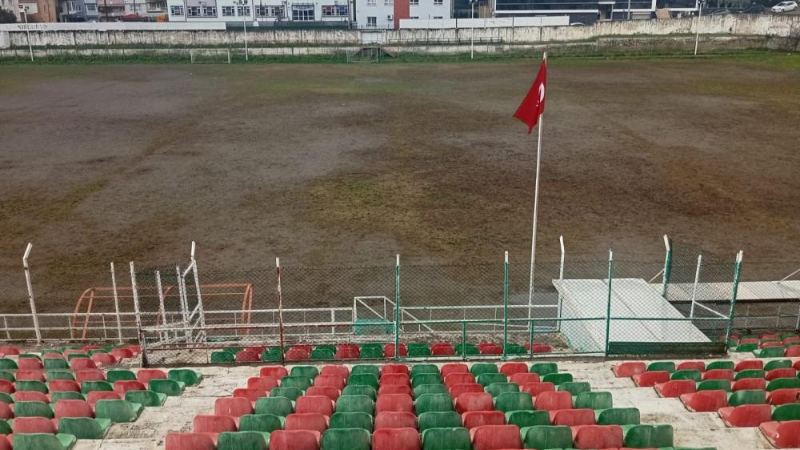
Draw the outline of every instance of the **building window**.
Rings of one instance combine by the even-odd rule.
[[[367,5],[370,6],[376,6],[377,3],[376,0],[367,0]]]
[[[200,7],[196,7],[192,6],[194,7],[188,7],[187,9],[189,18],[190,17],[199,17],[200,15]]]
[[[384,6],[393,6],[393,0],[384,0]]]
[[[171,15],[176,16],[182,16],[184,15],[183,6],[173,6],[170,8],[171,14]]]
[[[222,9],[222,15],[226,17],[230,16],[234,16],[234,11],[235,11],[233,6],[223,6]]]
[[[377,27],[377,17],[367,17],[367,27]]]
[[[255,7],[255,12],[258,17],[270,17],[279,18],[284,17],[284,11],[282,6],[265,6],[261,5]]]
[[[409,19],[416,20],[420,19],[419,18],[418,16],[412,16],[410,17],[409,18]]]
[[[314,4],[293,4],[292,7],[292,21],[315,21],[314,8]]]
[[[217,14],[216,7],[204,7],[203,10],[203,17],[216,17]]]
[[[410,0],[410,5],[413,6],[418,6],[419,4],[419,0]]]
[[[322,17],[348,17],[348,5],[322,5]]]
[[[86,10],[89,11],[96,11],[97,9],[97,8],[96,4],[86,4]]]
[[[237,15],[241,17],[242,16],[249,16],[251,15],[251,11],[250,6],[237,6]]]
[[[443,18],[443,16],[434,16],[433,19],[436,20],[442,20]]]
[[[437,6],[442,6],[443,4],[443,0],[434,0],[434,5]]]

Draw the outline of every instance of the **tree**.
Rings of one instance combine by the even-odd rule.
[[[17,19],[16,15],[12,12],[4,9],[0,9],[0,24],[5,23],[16,23]]]

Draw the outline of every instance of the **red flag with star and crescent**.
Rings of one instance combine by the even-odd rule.
[[[531,88],[524,98],[513,116],[528,126],[528,133],[529,135],[538,122],[539,118],[544,111],[547,73],[546,58],[541,64],[537,75]]]

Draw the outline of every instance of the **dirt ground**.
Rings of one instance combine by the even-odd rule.
[[[37,285],[67,283],[79,291],[96,283],[108,285],[107,263],[115,260],[124,272],[130,259],[143,266],[187,261],[190,241],[195,240],[204,269],[238,270],[264,268],[279,255],[284,265],[391,265],[399,252],[407,263],[500,262],[506,249],[517,263],[528,259],[536,140],[511,116],[534,77],[536,63],[515,61],[509,63],[213,66],[0,66],[0,285],[0,302],[5,310],[26,309],[21,259],[27,241],[35,244],[31,260]],[[538,250],[543,257],[558,258],[558,235],[564,235],[570,254],[602,252],[612,246],[617,252],[652,255],[656,262],[664,251],[660,236],[666,234],[728,256],[742,248],[749,260],[800,260],[800,183],[798,179],[800,131],[800,57],[778,55],[748,59],[658,60],[551,60],[544,137]]]

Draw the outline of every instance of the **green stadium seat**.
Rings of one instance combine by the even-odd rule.
[[[379,366],[371,364],[359,364],[353,366],[350,372],[351,375],[369,374],[373,375],[377,378],[381,377],[380,376],[381,371]]]
[[[530,368],[528,372],[539,374],[541,378],[546,375],[553,374],[558,372],[558,368],[556,363],[548,362],[541,362],[537,363],[533,363]]]
[[[418,428],[421,433],[428,429],[435,428],[457,428],[462,426],[462,422],[461,415],[454,411],[430,411],[418,415]]]
[[[51,419],[55,416],[53,410],[47,403],[32,401],[23,401],[14,403],[14,413],[15,417],[43,417]]]
[[[76,358],[85,359],[90,359],[90,355],[86,353],[76,353],[72,354],[66,355],[67,361],[70,361]]]
[[[15,374],[7,370],[0,370],[0,379],[12,382],[15,382],[16,380]]]
[[[383,359],[383,348],[377,348],[371,347],[369,348],[362,348],[359,357],[361,359],[370,359],[368,360],[377,359]]]
[[[370,450],[371,444],[371,436],[370,432],[362,428],[336,428],[334,429],[329,429],[322,434],[320,450]]]
[[[598,410],[609,409],[613,407],[612,394],[609,392],[581,392],[574,398],[574,407],[577,409],[589,409]]]
[[[472,450],[471,441],[469,431],[461,427],[455,427],[453,428],[430,428],[423,431],[421,437],[423,450]]]
[[[526,392],[504,392],[494,397],[494,403],[495,409],[507,413],[513,411],[522,411],[533,410],[534,408],[531,394]]]
[[[217,351],[211,353],[210,358],[210,364],[218,364],[235,363],[236,359],[234,354],[227,351]]]
[[[8,435],[13,433],[12,429],[10,424],[11,420],[0,420],[0,435]]]
[[[485,388],[492,384],[499,383],[507,383],[507,378],[505,374],[499,373],[483,373],[478,375],[476,380],[478,384],[480,384]]]
[[[535,426],[527,427],[523,442],[525,448],[546,449],[554,449],[558,448],[565,449],[572,447],[572,432],[569,426],[560,426],[539,425]]]
[[[407,347],[407,355],[409,358],[422,357],[427,357],[431,356],[431,350],[427,347],[419,347],[416,346],[412,347]]]
[[[335,407],[335,412],[362,412],[373,415],[374,409],[374,402],[370,397],[363,395],[342,395],[337,399]]]
[[[557,386],[563,383],[568,382],[572,382],[573,378],[572,374],[568,373],[551,373],[542,377],[542,382],[549,382],[554,384]]]
[[[280,416],[269,414],[247,414],[240,417],[238,429],[240,431],[251,431],[263,433],[269,433],[283,428],[284,418]]]
[[[747,352],[752,352],[758,350],[758,344],[756,343],[748,343],[750,344],[746,344],[738,345],[731,350],[734,352],[740,353]]]
[[[426,384],[444,384],[441,375],[437,373],[424,373],[420,374],[413,375],[411,379],[412,387],[415,388],[418,386]]]
[[[416,415],[419,415],[427,412],[444,411],[454,411],[453,401],[449,394],[423,394],[414,401]]]
[[[69,434],[43,434],[36,433],[32,434],[15,434],[14,439],[14,450],[68,450],[72,448],[76,441],[76,436]]]
[[[158,393],[166,394],[168,396],[180,396],[183,392],[185,388],[185,384],[182,382],[169,379],[151,379],[148,384],[149,390]]]
[[[95,412],[96,418],[108,419],[115,423],[132,422],[136,420],[143,410],[143,406],[137,403],[133,403],[123,400],[98,400],[95,406]]]
[[[640,424],[640,411],[636,408],[609,408],[611,409],[597,410],[595,412],[596,423],[599,425],[636,425]]]
[[[692,380],[696,382],[700,382],[702,378],[701,372],[698,370],[678,370],[671,374],[670,379],[673,380]]]
[[[362,412],[335,412],[330,418],[329,429],[340,428],[360,428],[371,432],[373,429],[373,419],[372,415]]]
[[[774,407],[772,413],[772,420],[780,422],[791,421],[795,421],[800,420],[800,403],[788,403],[790,404],[785,404]]]
[[[522,429],[534,426],[545,426],[550,424],[550,417],[548,411],[532,410],[518,410],[516,411],[510,411],[505,413],[506,419],[506,423],[510,425],[515,425],[522,430]],[[524,434],[522,434],[522,437],[524,441]]]
[[[730,380],[722,379],[713,379],[709,380],[704,380],[697,384],[696,389],[697,391],[708,390],[724,390],[730,393],[731,389],[731,384]]]
[[[313,366],[296,366],[291,369],[290,373],[290,377],[304,377],[312,381],[319,375],[319,371],[317,367]]]
[[[728,395],[728,405],[733,407],[748,404],[766,404],[766,391],[760,390],[740,390],[729,394]]]
[[[256,400],[254,411],[256,415],[266,414],[284,417],[292,413],[294,410],[293,402],[289,398],[277,396],[272,396],[268,397],[262,397]]]
[[[105,435],[111,425],[111,421],[107,419],[98,419],[79,417],[68,417],[59,419],[58,426],[58,433],[73,435],[78,439],[102,439]]]
[[[500,382],[496,382],[489,385],[485,387],[485,391],[490,394],[491,394],[494,399],[503,393],[515,393],[519,392],[519,387],[516,383]]]
[[[508,343],[505,347],[506,355],[526,355],[528,352],[527,348],[523,345],[518,344],[514,343]]]
[[[269,433],[264,433],[253,431],[239,431],[235,432],[223,432],[219,434],[217,441],[217,450],[265,450],[268,446]]]
[[[136,376],[131,370],[123,369],[112,369],[107,372],[106,377],[106,381],[112,385],[118,381],[133,381],[138,380]]]
[[[784,356],[784,349],[781,345],[781,347],[769,347],[761,349],[756,349],[752,351],[754,355],[759,358],[776,358]]]
[[[48,381],[59,380],[69,380],[74,381],[75,377],[72,372],[64,370],[45,370],[45,376]]]
[[[558,384],[557,390],[570,392],[573,396],[577,396],[581,393],[590,392],[592,388],[588,382],[582,382],[566,381]]]
[[[774,360],[766,362],[764,366],[764,371],[767,372],[776,369],[787,368],[791,368],[793,363],[790,359],[780,359],[778,360]]]
[[[493,363],[474,363],[470,369],[470,371],[477,379],[480,375],[484,374],[499,373],[497,365]]]
[[[306,390],[313,385],[311,378],[303,376],[289,376],[281,378],[280,388],[296,388],[302,391]]]
[[[197,371],[189,369],[173,369],[168,371],[168,379],[183,382],[187,387],[191,386],[195,386],[201,382],[203,377],[201,373]]]
[[[440,384],[424,384],[417,386],[413,389],[413,395],[415,399],[425,394],[448,394],[448,389],[444,384]]]
[[[351,386],[346,386],[342,391],[341,396],[350,396],[354,395],[359,396],[366,396],[370,398],[374,401],[377,399],[377,393],[376,389],[371,386],[365,385],[355,385]]]
[[[45,370],[61,370],[70,369],[69,364],[66,360],[62,359],[54,358],[48,358],[43,360],[43,365]]]
[[[79,392],[67,391],[61,391],[59,392],[54,392],[50,394],[51,399],[51,403],[55,403],[60,400],[85,400],[85,396]]]
[[[113,391],[113,386],[111,382],[105,381],[85,381],[81,383],[81,393],[86,394],[95,391]]]
[[[733,361],[729,360],[722,360],[718,361],[709,362],[706,366],[706,370],[716,370],[720,369],[727,370],[734,370],[735,365]]]
[[[284,397],[289,399],[292,401],[296,401],[297,398],[303,395],[303,391],[296,387],[285,387],[281,386],[272,389],[269,394],[270,397]]]
[[[765,370],[761,369],[747,369],[736,373],[733,380],[737,381],[741,379],[752,378],[757,378],[764,379],[766,374]]]
[[[439,369],[436,365],[432,364],[416,364],[411,367],[410,373],[410,377],[414,378],[413,377],[420,374],[440,374]]]
[[[476,345],[467,343],[468,344],[457,344],[454,346],[455,354],[458,356],[468,356],[479,355],[480,353],[479,349]]]
[[[330,360],[334,360],[335,352],[329,349],[325,348],[316,348],[310,352],[310,360],[323,360],[321,361]]]
[[[646,448],[673,447],[673,427],[670,425],[623,425],[624,443],[626,447],[641,448]]]
[[[352,374],[348,377],[347,386],[369,386],[376,390],[378,389],[379,385],[379,381],[377,376],[371,373],[362,373],[358,374]]]
[[[158,407],[163,405],[167,399],[168,395],[164,393],[156,392],[149,390],[130,390],[125,393],[124,399],[129,402],[141,404],[145,407]]]
[[[768,382],[766,390],[771,392],[777,389],[791,388],[794,389],[800,389],[800,379],[796,378],[778,378]]]
[[[36,380],[18,380],[16,383],[16,391],[30,391],[39,392],[47,394],[49,391],[47,385],[43,382]]]
[[[666,371],[671,373],[675,372],[676,368],[675,363],[670,361],[658,361],[650,363],[647,367],[645,371]]]
[[[273,362],[282,361],[283,355],[279,349],[269,349],[262,352],[260,359],[264,362]],[[235,361],[235,356],[234,359]]]
[[[8,393],[0,392],[0,402],[8,404],[10,404],[14,403],[13,397],[9,394]]]
[[[9,370],[16,370],[18,367],[16,361],[6,358],[0,358],[0,369]]]

